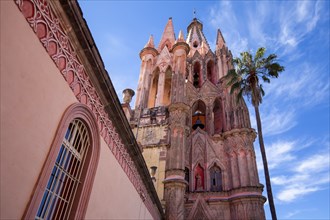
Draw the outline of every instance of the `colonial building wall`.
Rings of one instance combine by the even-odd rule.
[[[154,182],[155,188],[156,188],[159,199],[162,201],[164,197],[164,186],[163,181],[165,177],[165,162],[166,150],[165,152],[166,147],[159,147],[155,146],[153,147],[147,147],[143,149],[143,155],[146,161],[147,166],[149,169]],[[153,166],[155,170],[155,172],[153,175],[153,169],[152,171]]]
[[[24,17],[13,1],[1,1],[1,29],[0,33],[1,45],[1,194],[1,204],[0,219],[20,219],[31,197],[40,173],[50,149],[55,134],[64,111],[69,105],[77,101],[71,90],[59,72],[59,71],[29,26]]]
[[[120,166],[107,145],[102,138],[101,143],[101,149],[99,162],[87,211],[85,218],[88,219],[153,219],[150,213],[143,202],[140,196],[128,178],[125,172],[124,173]]]
[[[75,35],[82,36],[82,33],[70,32],[69,36],[63,26],[69,30],[80,31],[84,29],[84,36],[91,40],[86,24],[68,20],[65,13],[74,13],[82,21],[82,14],[76,1],[49,1],[41,2],[32,0],[18,1],[0,1],[1,7],[1,142],[1,195],[0,219],[9,219],[34,218],[47,187],[55,163],[59,164],[58,159],[63,146],[69,142],[66,135],[70,128],[69,123],[74,114],[78,115],[87,130],[86,140],[90,140],[89,149],[81,154],[78,149],[66,148],[75,156],[88,158],[82,161],[81,182],[77,188],[78,200],[71,203],[74,213],[67,217],[80,219],[84,218],[91,219],[162,219],[162,210],[150,177],[136,142],[132,143],[131,130],[125,130],[124,112],[122,112],[110,80],[104,69],[96,48],[92,51],[82,49],[80,44],[87,44],[82,40],[76,40]],[[57,187],[65,182],[59,174],[55,178],[62,182],[53,187],[64,191],[70,189]],[[73,168],[76,160],[65,159]],[[90,66],[98,66],[102,69],[94,69]],[[101,90],[100,84],[107,88]],[[61,144],[56,144],[59,138]],[[70,20],[74,17],[69,15]]]

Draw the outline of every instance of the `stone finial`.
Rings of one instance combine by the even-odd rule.
[[[154,40],[153,35],[150,35],[149,39],[147,43],[144,48],[150,47],[154,48]]]
[[[124,90],[123,91],[123,102],[127,104],[129,104],[131,102],[132,98],[135,94],[134,90],[128,88]]]
[[[178,36],[177,42],[184,42],[184,37],[181,29]]]

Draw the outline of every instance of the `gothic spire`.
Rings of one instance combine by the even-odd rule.
[[[175,42],[175,38],[174,29],[172,21],[172,18],[170,17],[166,25],[160,42],[158,48],[159,51],[162,50],[165,45],[169,48],[169,51]]]
[[[216,50],[221,49],[225,44],[226,46],[226,43],[220,30],[219,28],[217,31],[216,49]]]
[[[193,56],[196,50],[199,51],[200,54],[205,55],[210,48],[206,38],[205,37],[203,31],[203,24],[196,18],[194,18],[192,22],[190,24],[187,29],[188,33],[186,41],[189,45],[191,49],[190,51],[190,55]]]

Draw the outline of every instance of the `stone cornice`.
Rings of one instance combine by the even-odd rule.
[[[189,45],[185,42],[178,42],[174,44],[172,48],[171,52],[175,53],[176,50],[180,49],[184,49],[186,53],[187,56],[190,50],[190,49]]]
[[[146,47],[142,49],[139,54],[141,60],[143,56],[147,54],[152,54],[155,58],[155,56],[159,55],[159,53],[155,48],[151,47]]]
[[[176,110],[183,112],[188,113],[188,112],[190,108],[188,105],[182,102],[178,103],[175,103],[171,104],[168,108],[169,112],[178,111]]]
[[[234,129],[224,132],[222,135],[224,139],[228,138],[232,136],[244,134],[248,134],[253,135],[254,139],[256,137],[256,133],[254,129],[250,128],[241,128],[239,129]]]
[[[251,186],[247,187],[242,187],[226,191],[218,192],[192,192],[187,194],[188,203],[189,202],[194,202],[200,195],[206,200],[210,202],[213,201],[213,202],[220,201],[229,201],[237,199],[255,197],[261,199],[265,202],[266,200],[264,196],[262,196],[263,187],[264,186],[260,184],[260,186],[254,186],[256,187]]]

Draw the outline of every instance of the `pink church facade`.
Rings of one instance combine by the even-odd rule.
[[[139,147],[130,128],[95,44],[76,1],[56,1],[17,0],[13,1],[1,1],[1,156],[1,194],[0,219],[41,219],[45,218],[78,219],[162,219],[163,211]]]
[[[224,77],[232,66],[232,55],[225,42],[220,30],[218,30],[215,51],[212,51],[204,34],[202,22],[195,17],[188,26],[186,39],[181,31],[176,39],[172,18],[169,18],[158,46],[155,46],[152,35],[140,53],[141,63],[140,76],[137,88],[135,110],[126,109],[127,112],[132,111],[128,118],[135,133],[141,134],[137,139],[141,145],[148,167],[158,167],[154,175],[158,194],[165,209],[166,219],[247,219],[265,219],[264,206],[266,199],[262,194],[263,186],[259,181],[255,153],[253,143],[256,137],[256,132],[251,127],[248,109],[243,99],[237,102],[235,94],[231,94]]]

